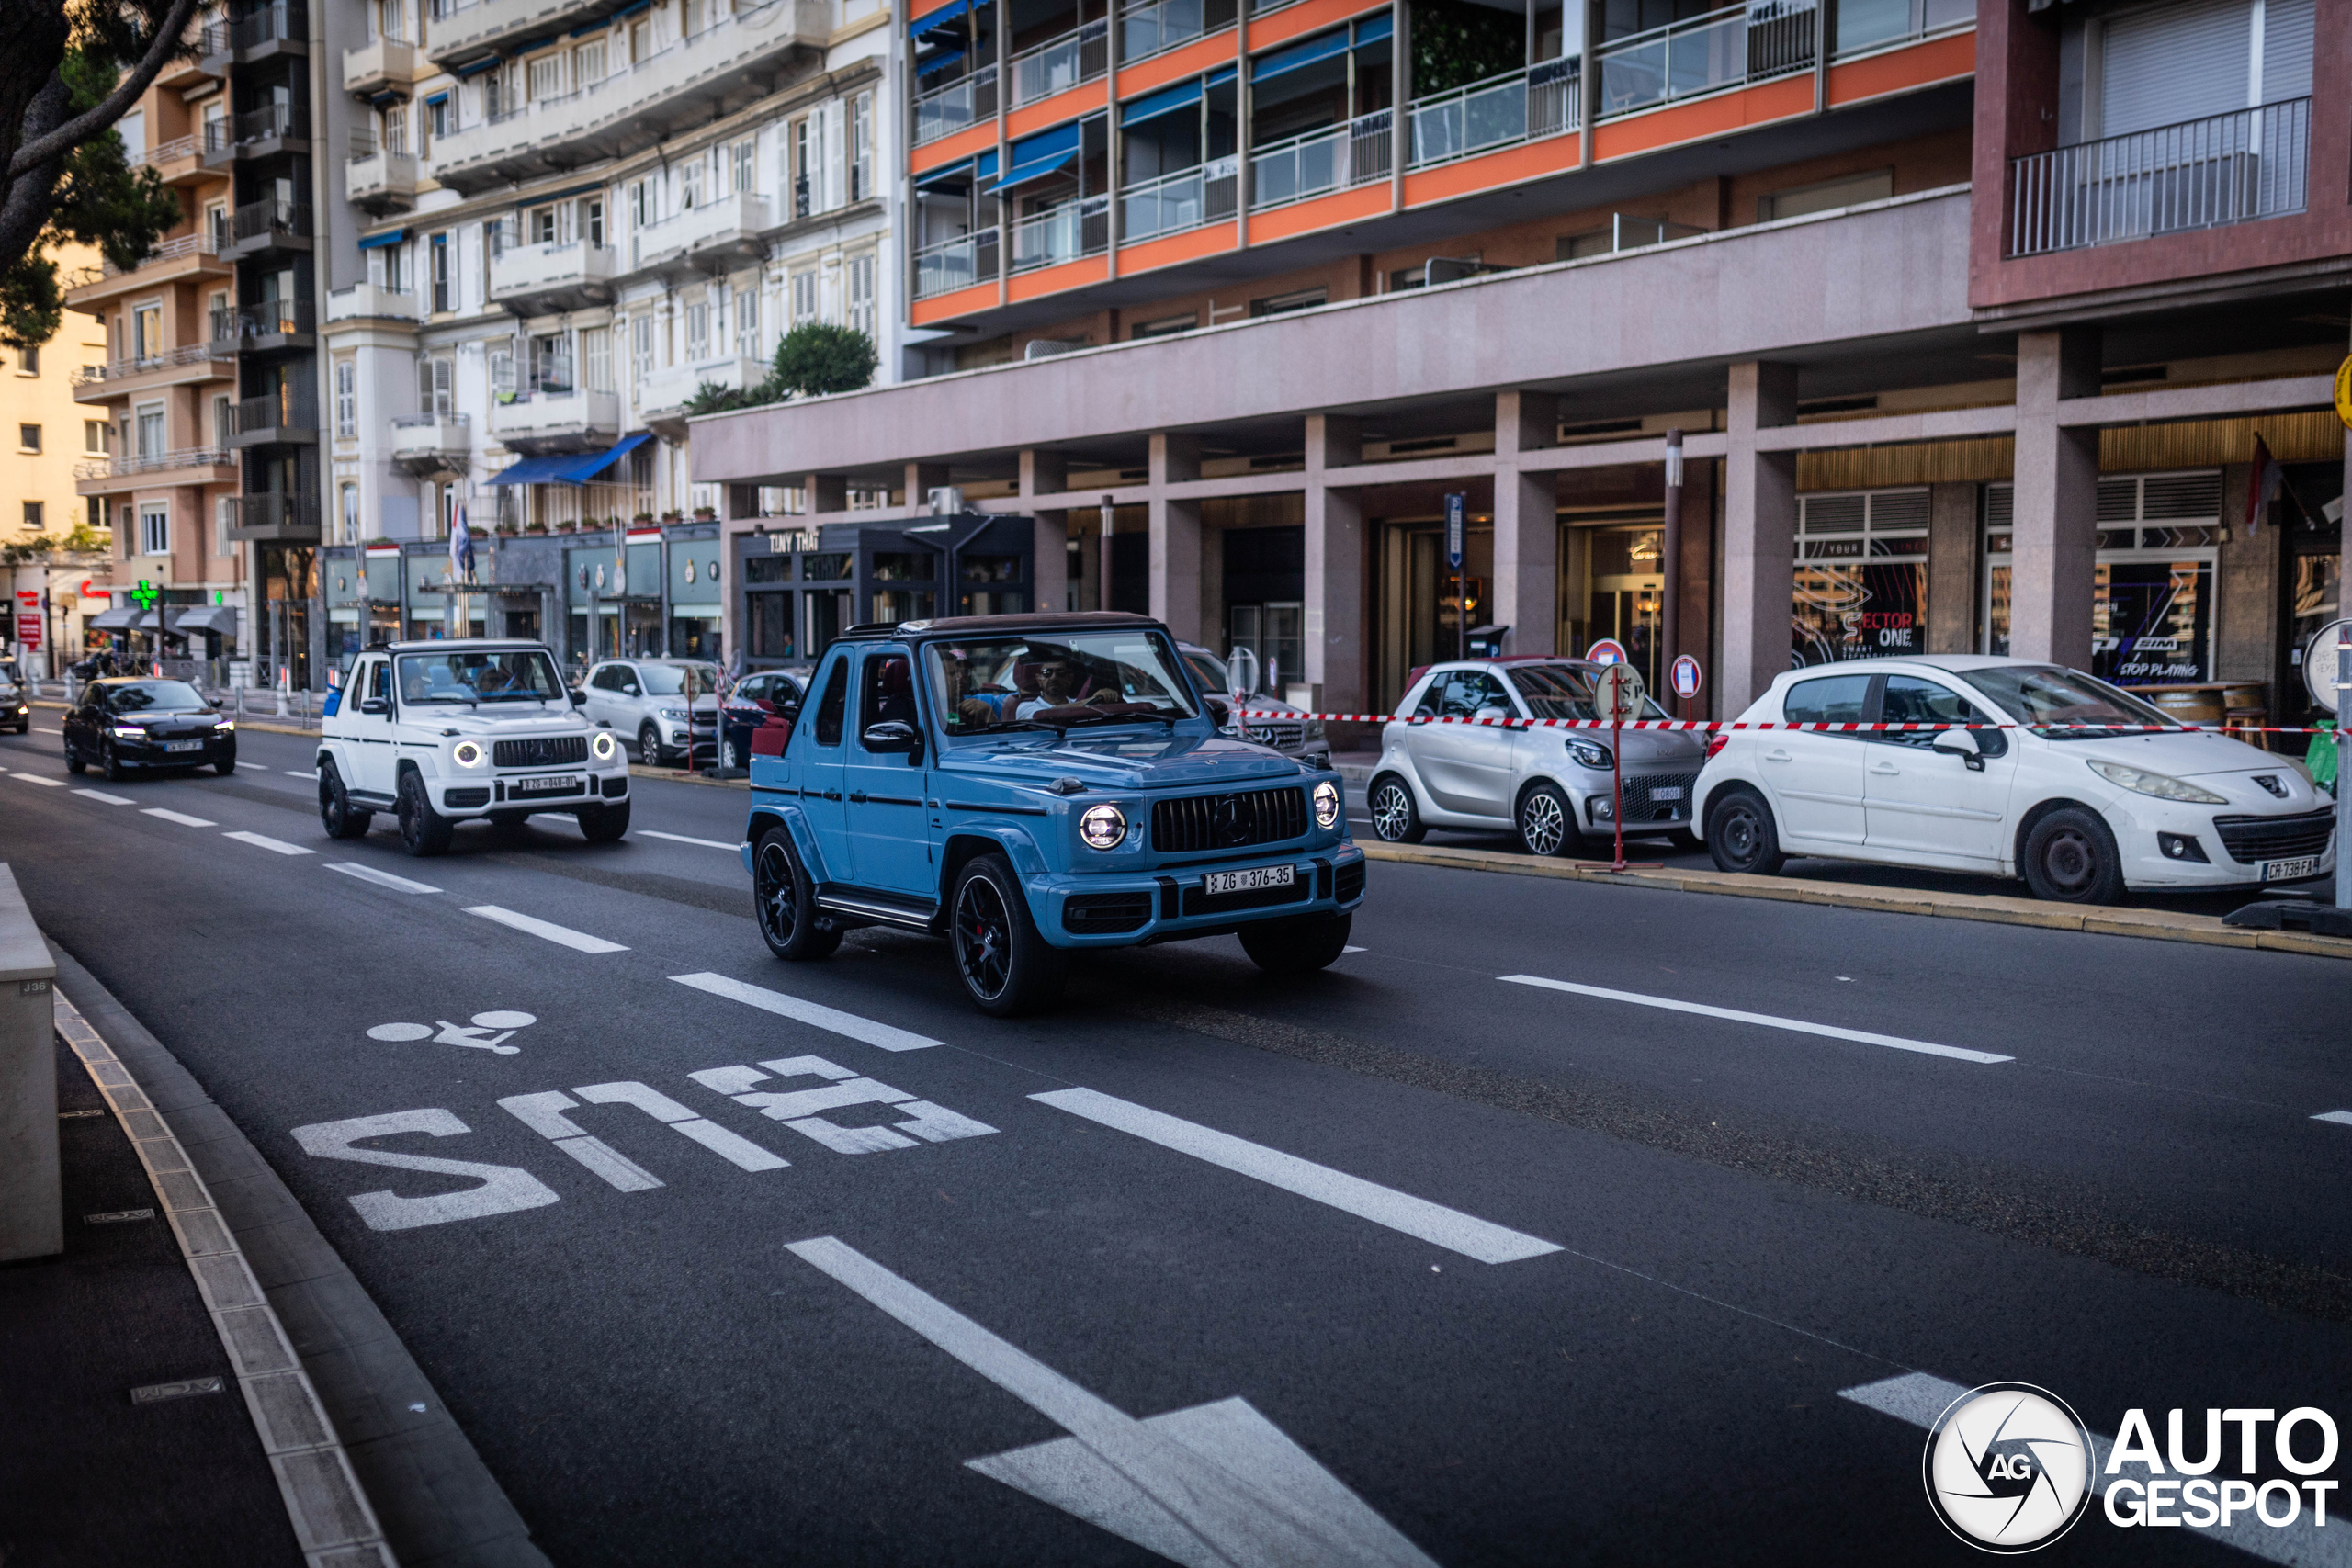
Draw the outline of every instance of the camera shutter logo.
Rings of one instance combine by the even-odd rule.
[[[2070,1407],[2048,1391],[2025,1383],[1996,1383],[1970,1390],[1945,1411],[1928,1435],[1923,1462],[1925,1487],[1936,1516],[1961,1540],[1987,1551],[2008,1554],[2030,1551],[2059,1539],[2082,1517],[2091,1495],[2092,1453],[2087,1431]]]

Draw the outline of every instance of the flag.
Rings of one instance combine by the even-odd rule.
[[[475,574],[475,556],[465,505],[461,501],[454,507],[449,542],[449,557],[453,572],[460,581],[472,581]]]
[[[2283,470],[2272,456],[2264,440],[2257,432],[2255,438],[2255,451],[2249,482],[2247,525],[2250,534],[2258,533],[2271,505],[2276,499],[2283,482]]]

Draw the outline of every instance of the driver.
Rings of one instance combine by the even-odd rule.
[[[1022,700],[1014,716],[1028,719],[1041,710],[1069,705],[1081,700],[1075,694],[1089,672],[1083,664],[1067,652],[1050,654],[1037,668],[1038,695]],[[1101,706],[1117,704],[1123,700],[1116,686],[1105,684],[1082,700],[1085,705]]]

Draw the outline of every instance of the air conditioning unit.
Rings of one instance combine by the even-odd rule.
[[[929,510],[933,516],[951,516],[962,514],[967,509],[964,493],[959,486],[936,487],[928,491]]]

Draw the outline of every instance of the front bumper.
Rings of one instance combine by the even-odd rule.
[[[232,733],[217,737],[187,738],[199,739],[198,746],[184,750],[170,750],[168,741],[112,739],[113,755],[121,765],[136,767],[210,767],[223,761],[233,763],[236,753],[235,737]]]
[[[1695,767],[1687,772],[1626,774],[1622,784],[1623,825],[1627,833],[1649,833],[1692,826],[1697,774]],[[1617,823],[1618,792],[1608,774],[1569,784],[1578,819],[1588,832],[1609,833]]]
[[[463,818],[524,810],[561,812],[627,802],[630,779],[625,765],[615,770],[558,769],[522,770],[474,778],[454,775],[429,780],[426,787],[436,811],[443,816]],[[517,788],[533,780],[581,780],[579,786],[562,790]]]
[[[1023,878],[1041,936],[1057,947],[1124,947],[1224,933],[1258,921],[1351,911],[1363,902],[1365,883],[1363,852],[1351,841],[1309,850],[1242,856],[1214,866],[1194,864],[1152,872],[1077,874],[1048,873]],[[1204,891],[1206,873],[1288,863],[1295,870],[1292,886],[1209,899]]]
[[[2116,838],[2126,886],[2145,888],[2254,887],[2303,878],[2266,876],[2265,870],[2280,863],[2312,859],[2317,861],[2314,876],[2332,874],[2339,847],[2332,834],[2316,852],[2302,841],[2256,848],[2268,834],[2232,832],[2247,859],[2237,859],[2216,819],[2233,818],[2262,825],[2274,818],[2285,821],[2319,815],[2313,807],[2267,813],[2247,812],[2244,807],[2201,807],[2136,798],[2121,808],[2111,807],[2104,815]],[[2190,843],[2204,860],[2186,857],[2180,851]],[[2332,816],[2333,802],[2320,801]],[[2176,852],[2166,854],[2167,840]]]

